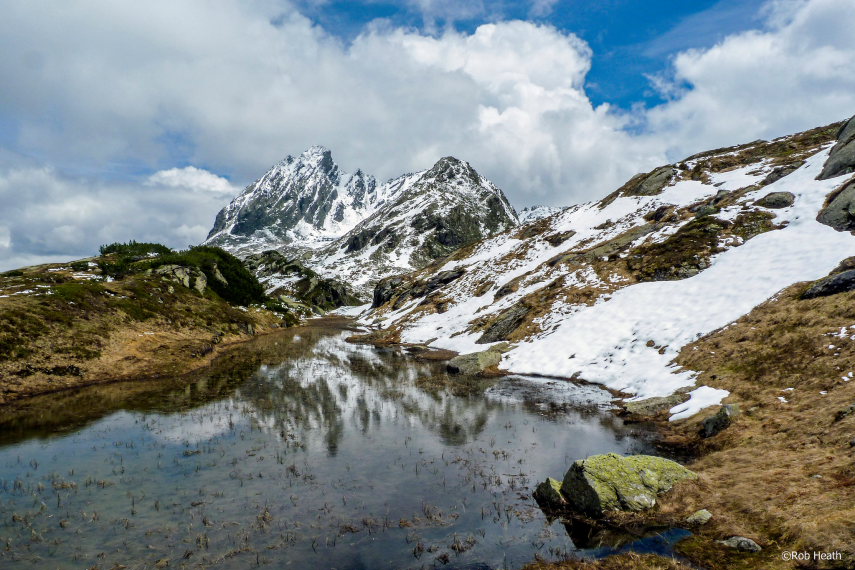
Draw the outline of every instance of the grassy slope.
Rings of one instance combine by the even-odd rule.
[[[159,275],[131,274],[111,282],[95,267],[80,262],[73,264],[44,265],[0,275],[0,404],[28,395],[111,380],[180,374],[198,367],[210,359],[217,346],[248,338],[254,333],[279,324],[281,319],[271,311],[255,308],[242,310],[226,302],[209,288],[202,294]]]
[[[837,413],[855,403],[855,380],[844,381],[843,376],[855,369],[855,328],[844,338],[828,336],[855,324],[855,291],[809,300],[799,299],[807,284],[795,284],[729,326],[685,347],[678,361],[684,366],[701,371],[699,382],[732,392],[726,402],[739,404],[743,412],[729,429],[707,440],[698,439],[699,422],[713,411],[707,411],[674,427],[673,438],[698,447],[703,456],[689,466],[701,473],[708,488],[689,500],[688,507],[707,508],[717,515],[704,533],[720,539],[726,534],[744,534],[767,548],[769,555],[758,556],[751,568],[788,568],[777,554],[782,550],[840,551],[849,557],[849,565],[833,566],[843,568],[855,567],[855,447],[849,445],[855,436],[855,413],[836,422]],[[730,568],[714,561],[707,561],[709,568]],[[703,548],[697,544],[687,546],[699,550],[703,558]]]

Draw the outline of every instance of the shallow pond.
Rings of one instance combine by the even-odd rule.
[[[323,323],[261,337],[193,379],[117,384],[35,399],[0,413],[0,563],[3,568],[217,567],[370,568],[519,568],[535,558],[556,559],[569,555],[602,556],[627,539],[604,538],[545,518],[531,497],[534,486],[548,475],[560,477],[572,461],[593,453],[650,451],[642,435],[630,433],[608,411],[610,394],[591,386],[519,377],[502,378],[489,385],[457,379],[449,389],[443,363],[416,360],[399,352],[345,343],[349,331]],[[642,550],[668,550],[669,535],[635,543]]]

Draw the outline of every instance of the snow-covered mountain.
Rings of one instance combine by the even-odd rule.
[[[383,205],[387,198],[388,184],[378,188],[375,178],[358,170],[354,174],[343,173],[335,163],[329,150],[315,145],[297,157],[289,156],[275,165],[257,181],[250,185],[219,213],[205,243],[223,247],[236,253],[255,253],[268,249],[295,247],[303,250],[318,248],[344,234]]]
[[[706,152],[634,177],[603,200],[570,207],[468,247],[411,275],[386,278],[376,287],[373,308],[361,316],[362,322],[377,329],[368,337],[379,341],[427,344],[466,353],[481,351],[505,340],[501,367],[513,372],[562,377],[580,377],[641,398],[666,396],[679,389],[691,390],[690,401],[673,410],[674,418],[685,417],[727,395],[724,390],[694,386],[695,376],[671,364],[684,346],[742,316],[790,284],[822,278],[855,251],[855,238],[849,232],[855,225],[855,177],[846,174],[854,170],[855,117],[843,126],[833,125],[785,137]]]
[[[375,282],[384,276],[416,270],[465,246],[518,225],[517,215],[500,189],[481,176],[467,163],[452,157],[441,158],[431,169],[401,176],[379,185],[373,177],[359,170],[354,174],[342,173],[333,160],[330,151],[322,147],[312,147],[298,157],[289,156],[248,187],[218,214],[206,243],[223,247],[241,257],[274,250],[295,258],[324,277],[339,279],[367,298]]]
[[[549,216],[561,210],[560,208],[542,205],[537,205],[535,206],[528,206],[522,209],[518,214],[519,222],[522,224],[526,224]]]

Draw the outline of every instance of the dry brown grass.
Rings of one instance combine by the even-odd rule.
[[[701,474],[706,491],[685,494],[679,509],[707,508],[717,516],[703,532],[714,538],[737,534],[751,537],[773,553],[784,549],[846,552],[855,566],[855,450],[849,443],[855,436],[855,415],[835,422],[837,412],[855,403],[855,379],[848,383],[841,378],[855,368],[855,341],[827,336],[855,323],[855,291],[807,301],[798,298],[806,286],[802,284],[787,289],[730,326],[684,348],[678,360],[683,366],[702,371],[698,383],[726,389],[732,394],[725,402],[738,403],[743,412],[729,429],[706,441],[698,438],[699,421],[712,414],[710,410],[673,427],[672,437],[695,444],[702,455],[689,466]],[[775,556],[751,568],[791,568]]]
[[[675,559],[652,554],[643,554],[629,553],[609,557],[604,559],[591,561],[571,560],[557,563],[537,562],[525,566],[523,570],[689,570],[691,567],[681,563]]]
[[[11,295],[0,300],[0,405],[28,396],[112,381],[184,374],[204,366],[225,346],[251,338],[250,330],[261,332],[273,329],[281,321],[272,312],[258,309],[240,311],[212,294],[202,295],[159,277],[139,275],[110,283],[75,280],[70,271],[48,271],[48,266],[26,270],[14,278],[0,277],[0,290],[20,292],[22,285],[41,294]]]

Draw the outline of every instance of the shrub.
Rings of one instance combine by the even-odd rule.
[[[126,243],[115,242],[107,245],[102,245],[99,249],[101,255],[117,254],[122,257],[129,257],[142,258],[169,254],[173,251],[168,247],[158,243],[138,242],[132,240]]]
[[[163,265],[177,265],[198,267],[206,276],[208,286],[221,297],[228,302],[241,305],[262,302],[266,299],[263,288],[256,278],[243,264],[238,258],[220,248],[211,246],[196,246],[184,251],[171,253],[167,255],[162,255],[148,263],[148,267],[157,267]],[[220,281],[220,276],[227,282]]]

